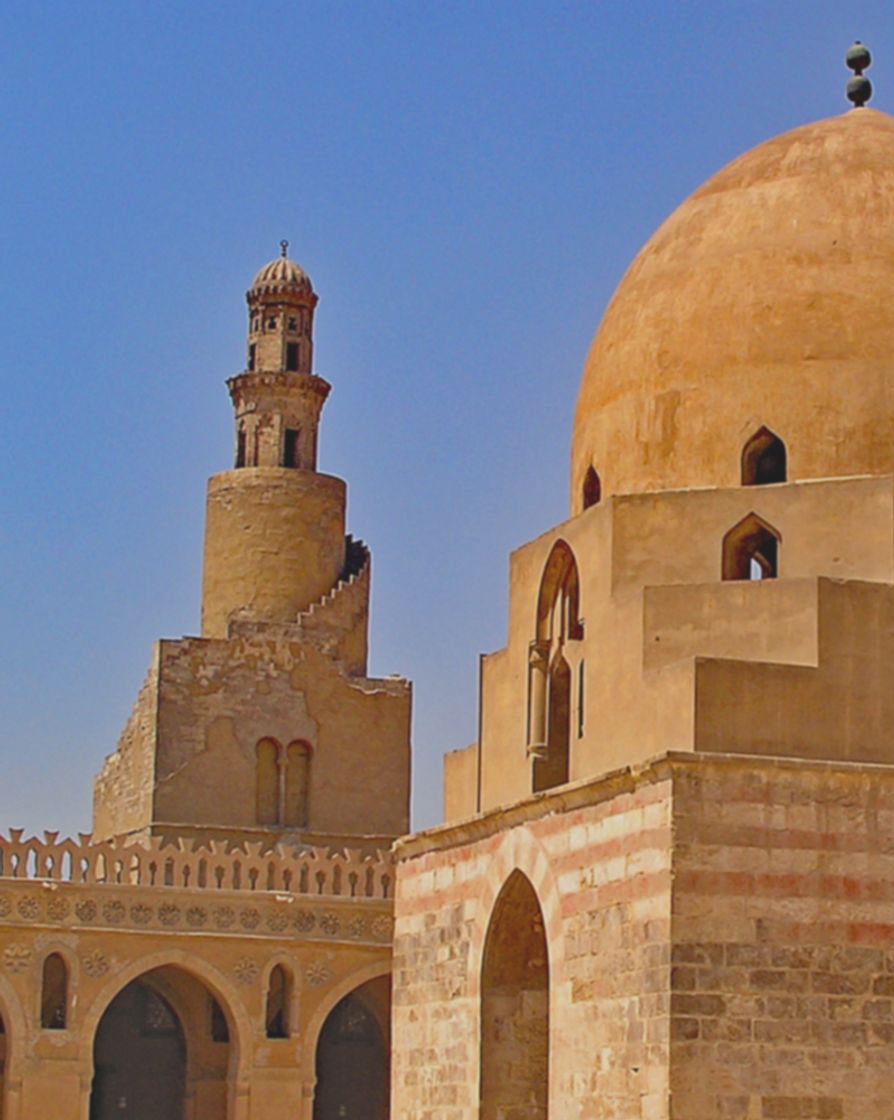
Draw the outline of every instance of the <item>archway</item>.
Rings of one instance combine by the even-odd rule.
[[[329,1013],[320,1032],[316,1050],[316,1085],[312,1120],[387,1120],[389,1108],[390,1002],[390,976],[381,976],[366,982],[343,997]]]
[[[546,1120],[548,1109],[549,1026],[549,974],[548,951],[542,912],[535,892],[528,878],[517,869],[510,875],[495,903],[485,942],[481,978],[480,1081],[480,1120],[499,1120],[510,1115],[514,1120]]]
[[[5,1018],[0,1010],[0,1120],[2,1119],[5,1114],[4,1106],[6,1081],[7,1049],[7,1034]]]
[[[124,986],[110,1002],[99,1022],[94,1039],[94,1075],[90,1100],[90,1120],[184,1120],[187,1115],[201,1116],[203,1120],[226,1120],[230,1055],[229,1025],[221,1007],[205,986],[193,976],[177,967],[165,966],[148,971]]]

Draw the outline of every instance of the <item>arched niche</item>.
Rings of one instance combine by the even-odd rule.
[[[532,1120],[546,1120],[548,1107],[549,1029],[549,959],[542,909],[530,880],[517,869],[507,879],[494,905],[484,945],[480,987],[480,1120],[500,1120],[508,1116]]]
[[[310,782],[310,774],[312,751],[310,744],[302,740],[296,740],[287,746],[284,791],[284,824],[288,827],[305,828],[308,823],[308,813]]]
[[[166,965],[147,971],[124,985],[109,1002],[99,1019],[93,1041],[93,1079],[90,1096],[89,1120],[120,1120],[121,1116],[134,1115],[143,1120],[177,1120],[186,1115],[186,1101],[201,1120],[229,1120],[229,1084],[236,1071],[228,1021],[216,996],[197,977],[182,969]]]
[[[312,1120],[387,1120],[389,1112],[390,1020],[390,977],[382,976],[370,980],[344,995],[328,1013],[317,1039],[315,1062],[316,1082]]]
[[[290,1034],[290,1013],[292,982],[290,973],[283,964],[275,964],[268,977],[265,1003],[265,1036],[270,1039],[287,1039]]]
[[[724,535],[722,546],[722,579],[727,580],[760,580],[776,578],[779,572],[781,533],[755,513],[750,513]]]
[[[69,970],[64,958],[59,952],[52,952],[45,958],[42,967],[40,1025],[43,1030],[62,1030],[68,1026],[69,982]]]
[[[279,768],[280,745],[273,738],[264,738],[259,741],[256,748],[256,822],[261,825],[274,825],[280,823]]]
[[[743,448],[741,459],[741,475],[742,485],[764,485],[785,482],[787,478],[787,452],[784,442],[767,427],[762,427],[751,436]]]

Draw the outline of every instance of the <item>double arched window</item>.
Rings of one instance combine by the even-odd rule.
[[[259,825],[302,828],[308,825],[311,747],[306,741],[296,740],[284,747],[275,739],[268,737],[261,740],[256,747],[256,820]]]

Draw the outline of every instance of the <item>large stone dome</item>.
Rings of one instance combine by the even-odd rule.
[[[572,512],[580,512],[588,467],[599,473],[602,495],[673,489],[739,485],[743,443],[762,426],[770,429],[786,443],[789,480],[894,472],[894,117],[862,109],[789,132],[748,152],[715,175],[668,218],[635,259],[609,305],[587,357],[577,403],[572,446]]]

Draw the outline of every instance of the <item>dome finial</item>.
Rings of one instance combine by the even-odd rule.
[[[862,74],[871,64],[871,56],[869,50],[857,39],[846,52],[845,61],[847,66],[854,71],[855,76],[848,81],[846,89],[846,96],[853,104],[855,108],[863,107],[870,99],[872,95],[872,86],[870,80]]]
[[[288,240],[284,239],[280,241],[281,255],[282,258],[286,258],[289,245]]]

